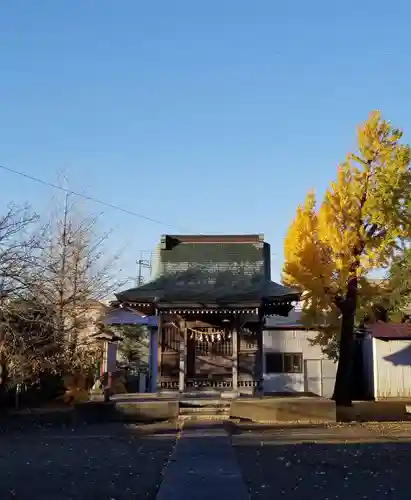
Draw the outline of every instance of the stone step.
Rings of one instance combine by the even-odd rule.
[[[186,398],[203,398],[234,399],[237,395],[237,393],[231,390],[226,390],[228,389],[217,391],[219,390],[210,390],[204,389],[202,390],[192,390],[184,392],[183,397]]]
[[[189,407],[181,408],[180,406],[179,415],[200,415],[198,414],[206,415],[211,415],[230,414],[230,407]]]
[[[178,420],[181,421],[225,421],[230,419],[230,417],[229,413],[217,414],[219,415],[213,414],[203,414],[202,413],[198,414],[180,415],[179,414]]]
[[[180,402],[180,408],[185,407],[183,408],[190,407],[200,407],[205,408],[203,407],[216,408],[229,408],[231,403],[228,401],[217,400],[197,399],[181,399]]]

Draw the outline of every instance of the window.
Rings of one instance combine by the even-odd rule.
[[[272,352],[270,353],[266,353],[265,357],[266,367],[266,373],[270,374],[279,373],[302,373],[302,353],[286,353]]]

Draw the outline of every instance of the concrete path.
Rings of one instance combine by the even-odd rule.
[[[209,428],[183,428],[170,461],[164,472],[164,478],[159,490],[156,500],[185,500],[189,499],[204,500],[226,500],[230,498],[237,500],[249,500],[248,490],[244,483],[228,434],[225,430],[218,426]]]

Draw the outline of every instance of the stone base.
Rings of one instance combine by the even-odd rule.
[[[232,390],[230,391],[225,391],[220,394],[221,399],[227,400],[231,400],[237,398],[239,395],[237,391]]]
[[[411,421],[411,400],[386,400],[384,401],[354,401],[351,407],[337,407],[337,420],[343,422],[350,422],[355,421],[359,422],[376,421],[384,422],[407,421]]]
[[[258,423],[281,422],[296,422],[317,423],[336,422],[336,407],[333,401],[316,397],[269,397],[251,398],[244,399],[240,398],[233,401],[231,405],[230,418],[253,421]]]
[[[150,423],[173,420],[179,416],[179,403],[177,399],[153,398],[141,398],[123,396],[122,398],[114,398],[108,402],[104,402],[102,398],[77,404],[73,407],[51,408],[42,408],[11,411],[1,416],[0,422],[2,429],[21,428],[27,426],[38,425],[42,426],[57,425],[72,426],[84,424],[115,422],[144,423]]]
[[[75,420],[88,423],[101,422],[136,422],[136,423],[172,420],[178,417],[179,409],[178,401],[164,400],[134,401],[120,401],[100,402],[89,402],[77,405],[75,409]]]

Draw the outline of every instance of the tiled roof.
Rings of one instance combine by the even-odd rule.
[[[155,327],[157,326],[157,318],[150,316],[143,316],[136,311],[133,311],[121,308],[111,310],[102,320],[102,323],[108,325],[137,325]]]
[[[268,329],[278,329],[282,328],[289,329],[303,329],[304,327],[301,321],[301,311],[294,308],[289,313],[286,317],[276,315],[267,317],[265,321],[265,327]]]
[[[261,235],[195,236],[187,236],[163,236],[161,241],[156,279],[140,287],[127,290],[116,295],[119,300],[125,302],[198,302],[205,303],[216,302],[220,303],[260,301],[266,299],[298,300],[299,294],[291,289],[270,281],[270,248]]]
[[[267,280],[260,276],[249,276],[242,274],[234,274],[227,272],[210,273],[192,270],[191,272],[182,272],[171,275],[164,275],[153,281],[142,286],[124,291],[117,294],[118,301],[127,302],[199,302],[203,303],[216,302],[222,303],[260,301],[264,299],[271,300],[279,299],[288,300],[298,300],[298,293],[291,289]]]
[[[405,323],[391,323],[377,322],[367,327],[367,332],[371,335],[376,338],[385,339],[411,339],[411,324]]]

